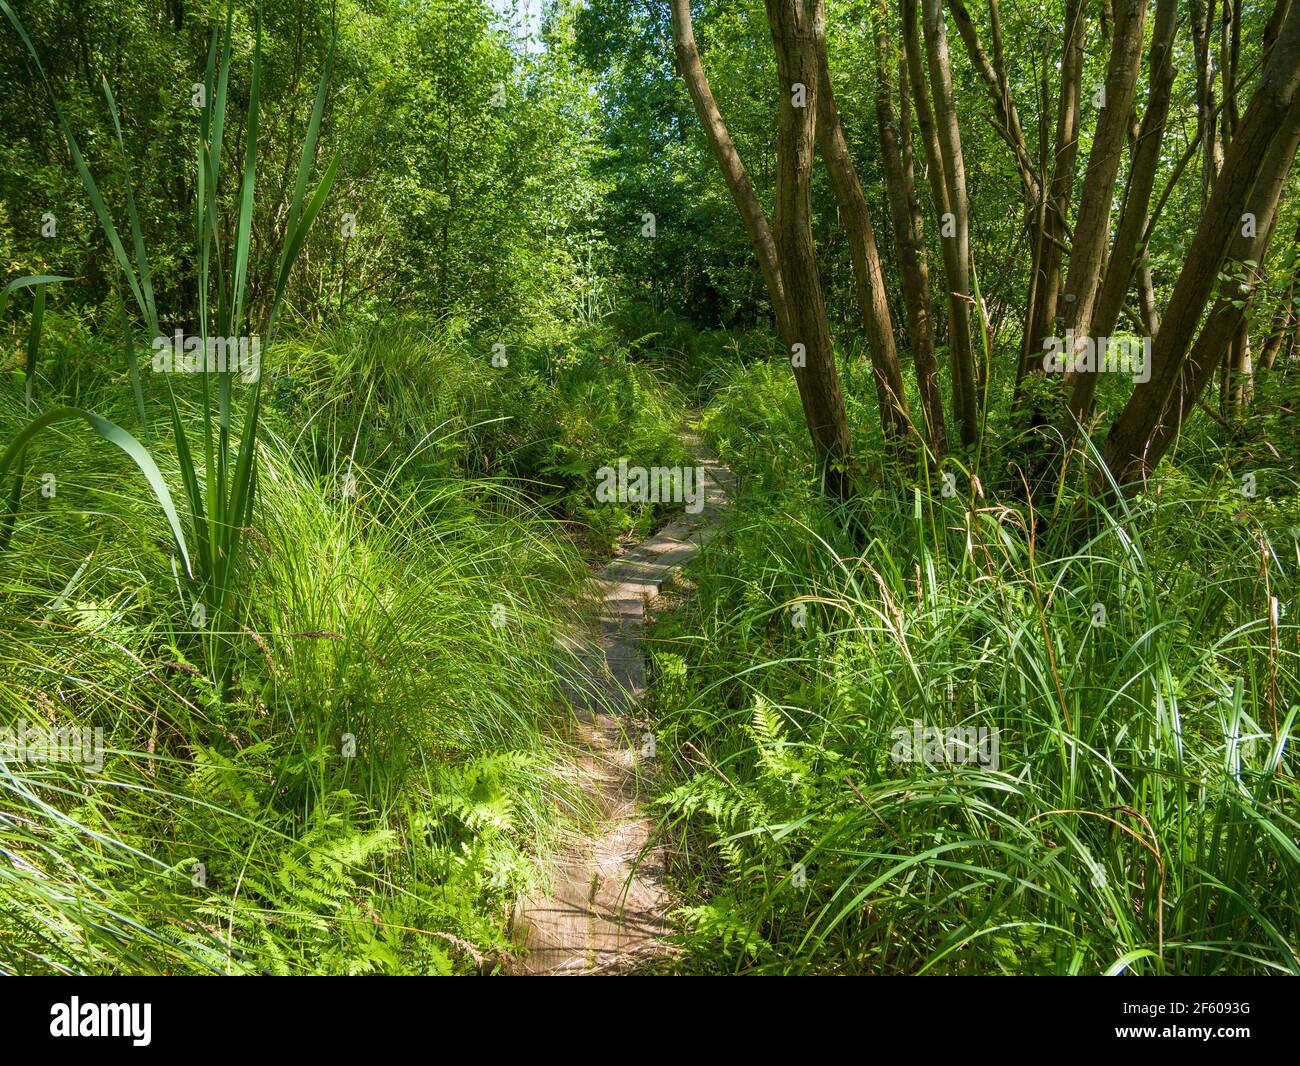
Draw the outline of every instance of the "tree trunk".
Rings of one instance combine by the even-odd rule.
[[[1259,261],[1243,243],[1243,214],[1254,213],[1255,234],[1267,234],[1283,183],[1276,175],[1289,167],[1294,156],[1300,76],[1300,5],[1291,6],[1254,95],[1238,127],[1196,231],[1152,348],[1151,380],[1139,384],[1109,433],[1105,453],[1107,464],[1121,486],[1142,479],[1162,457],[1185,416],[1213,374],[1228,340],[1235,332],[1231,302],[1222,315],[1212,315],[1199,339],[1195,361],[1188,357],[1188,347],[1226,254]]]
[[[1159,331],[1160,321],[1152,273],[1150,267],[1140,267],[1138,271],[1138,294],[1142,328],[1142,335],[1148,338],[1154,338]]]
[[[1224,104],[1223,116],[1224,146],[1229,142],[1239,122],[1238,102],[1237,97],[1240,50],[1241,0],[1223,0],[1224,15],[1221,34],[1221,72],[1223,80]]]
[[[969,12],[963,0],[950,0],[948,5],[971,62],[984,82],[995,108],[997,131],[1012,149],[1018,167],[1027,204],[1036,203],[1041,193],[1041,181],[1028,150],[1018,112],[1011,95],[1009,80],[1002,64],[1000,44],[1001,36],[997,0],[990,0],[989,7],[995,42],[995,60],[990,62]]]
[[[1222,146],[1217,134],[1217,110],[1215,104],[1214,82],[1210,59],[1210,37],[1212,30],[1212,16],[1215,0],[1211,0],[1208,11],[1203,0],[1191,0],[1191,29],[1194,47],[1195,69],[1195,93],[1198,129],[1203,155],[1202,178],[1202,203],[1207,203],[1215,177],[1222,163]]]
[[[1225,393],[1228,399],[1225,418],[1238,418],[1244,413],[1253,395],[1253,368],[1248,323],[1247,319],[1243,316],[1229,345],[1227,364],[1229,369]]]
[[[1266,57],[1280,34],[1280,30],[1290,5],[1291,0],[1276,0],[1273,10],[1267,22],[1262,36],[1263,50]]]
[[[940,216],[940,242],[944,249],[950,302],[949,341],[954,413],[962,445],[969,447],[977,442],[980,429],[979,394],[981,375],[975,355],[971,325],[969,210],[960,132],[955,109],[946,26],[941,0],[922,0],[923,30],[934,110],[934,119],[944,183],[947,194],[947,217]]]
[[[1145,253],[1143,242],[1150,211],[1150,203],[1159,164],[1175,72],[1172,57],[1177,20],[1177,0],[1158,0],[1149,57],[1149,90],[1147,106],[1134,148],[1128,186],[1106,274],[1093,317],[1092,333],[1098,336],[1109,336],[1116,325],[1132,280],[1136,263]],[[1150,283],[1150,270],[1142,269],[1139,293],[1148,335],[1153,336],[1158,326],[1153,320],[1154,300],[1148,305],[1147,294]],[[1085,419],[1090,413],[1090,406],[1078,408]]]
[[[756,195],[715,100],[703,68],[693,31],[689,0],[670,0],[678,71],[685,81],[697,114],[726,184],[755,250],[781,335],[787,334],[788,311],[774,241],[766,215]]]
[[[1224,384],[1225,414],[1233,413],[1232,392],[1240,388],[1248,396],[1249,374],[1238,380],[1232,371],[1249,369],[1249,350],[1244,332],[1250,300],[1261,269],[1245,267],[1246,260],[1263,264],[1277,210],[1300,140],[1300,96],[1298,92],[1286,120],[1268,147],[1245,210],[1256,218],[1255,236],[1245,236],[1240,226],[1233,236],[1227,258],[1246,275],[1245,289],[1238,289],[1235,282],[1215,303],[1179,375],[1161,420],[1153,431],[1151,449],[1157,462],[1177,436],[1182,424],[1213,377],[1215,368],[1225,364],[1224,355],[1240,342],[1245,350],[1229,368],[1229,375]],[[1244,307],[1234,307],[1234,301],[1244,303]],[[1238,128],[1245,131],[1245,120]]]
[[[1236,75],[1239,50],[1240,0],[1222,0],[1219,48],[1219,71],[1222,83],[1222,105],[1220,123],[1222,149],[1226,150],[1239,120],[1236,93]],[[1222,415],[1226,420],[1234,417],[1245,407],[1250,395],[1250,349],[1248,324],[1243,321],[1225,350],[1222,367],[1220,398]]]
[[[909,417],[881,263],[871,215],[846,140],[834,98],[825,43],[822,0],[802,0],[798,3],[775,5],[781,8],[782,21],[778,23],[768,9],[775,39],[778,25],[792,35],[802,31],[799,19],[810,19],[815,40],[811,43],[817,86],[815,114],[817,144],[830,176],[841,219],[848,236],[855,281],[855,291],[873,368],[883,433],[890,450],[900,457],[913,430]],[[809,46],[800,38],[792,36],[793,46],[801,49]],[[792,82],[782,78],[783,93],[788,94]],[[791,71],[804,69],[791,64]],[[817,277],[814,260],[813,279]]]
[[[689,0],[671,0],[677,63],[731,195],[754,246],[776,315],[778,331],[788,346],[804,345],[802,364],[792,361],[796,380],[817,463],[829,493],[844,500],[852,494],[851,445],[846,412],[832,352],[811,233],[811,164],[816,121],[817,68],[813,24],[802,2],[775,4],[783,24],[792,23],[793,37],[773,23],[782,95],[779,133],[777,207],[771,228],[716,104],[703,69],[693,32]],[[791,91],[794,82],[805,86],[805,106],[796,109]]]
[[[1023,383],[1027,375],[1041,371],[1041,355],[1036,336],[1036,326],[1041,289],[1046,271],[1047,233],[1047,221],[1049,210],[1048,196],[1041,192],[1026,221],[1033,241],[1029,283],[1026,295],[1024,324],[1022,330],[1022,343],[1013,396],[1013,412],[1021,409],[1024,400]],[[1051,126],[1049,114],[1049,60],[1045,49],[1041,59],[1041,71],[1037,86],[1038,96],[1038,161],[1042,183],[1046,183],[1050,168],[1048,163]]]
[[[1064,322],[1066,337],[1073,335],[1076,348],[1089,336],[1098,344],[1100,335],[1093,330],[1093,319],[1119,167],[1129,125],[1144,36],[1146,0],[1115,0],[1113,37],[1103,104],[1099,115],[1082,188],[1066,286]],[[1091,411],[1097,380],[1097,370],[1075,374],[1065,430],[1072,436],[1075,421],[1082,422]]]
[[[1061,288],[1061,263],[1067,235],[1066,223],[1073,186],[1078,143],[1084,28],[1083,0],[1067,0],[1051,184],[1046,201],[1042,231],[1042,247],[1034,289],[1035,296],[1028,322],[1030,369],[1040,372],[1042,365],[1036,358],[1041,352],[1043,339],[1056,334],[1057,306]]]
[[[830,494],[845,499],[851,495],[851,448],[845,408],[836,372],[811,227],[811,181],[817,125],[820,75],[816,41],[817,0],[765,0],[776,55],[779,87],[777,178],[773,231],[789,313],[788,332],[784,339],[792,349],[802,344],[806,366],[794,368],[821,475]]]
[[[1000,18],[997,0],[989,0],[989,19],[994,46],[993,59],[989,58],[964,0],[949,0],[949,9],[973,66],[983,81],[994,106],[995,128],[1011,149],[1019,172],[1025,204],[1025,223],[1030,236],[1032,259],[1026,305],[1026,320],[1016,378],[1017,396],[1024,377],[1036,366],[1034,327],[1037,306],[1041,298],[1041,274],[1047,266],[1045,255],[1048,242],[1046,235],[1048,207],[1044,200],[1044,186],[1048,169],[1045,144],[1048,133],[1044,106],[1039,127],[1039,151],[1037,163],[1030,154],[1003,60]],[[1044,61],[1042,96],[1046,98],[1046,65]]]
[[[1272,369],[1283,346],[1286,336],[1295,329],[1296,319],[1294,299],[1296,295],[1296,263],[1293,258],[1288,264],[1290,275],[1283,299],[1274,317],[1269,334],[1261,351],[1259,366],[1265,373]],[[1300,248],[1300,225],[1298,225],[1292,240],[1291,252],[1293,256]]]
[[[946,420],[937,369],[922,216],[915,189],[910,137],[910,111],[906,72],[900,57],[897,67],[900,119],[893,112],[891,74],[896,58],[888,45],[885,10],[877,8],[875,30],[877,87],[876,112],[903,297],[907,315],[912,353],[928,443],[935,458],[942,458],[947,452]]]

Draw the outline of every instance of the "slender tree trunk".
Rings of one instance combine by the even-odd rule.
[[[1067,0],[1052,175],[1044,213],[1042,253],[1040,257],[1028,348],[1031,358],[1041,352],[1044,339],[1056,334],[1057,311],[1062,279],[1062,255],[1066,245],[1068,212],[1073,188],[1078,145],[1084,28],[1083,0]],[[1033,358],[1029,369],[1041,370],[1042,363]]]
[[[1223,103],[1220,122],[1222,147],[1225,151],[1239,121],[1236,80],[1240,37],[1240,0],[1222,0],[1222,14],[1220,26],[1219,61]],[[1232,419],[1245,407],[1251,394],[1251,362],[1248,324],[1243,320],[1226,349],[1223,358],[1221,382],[1221,411],[1225,419]]]
[[[1027,219],[1033,242],[1030,279],[1026,296],[1024,324],[1022,330],[1022,344],[1013,398],[1013,410],[1020,411],[1024,401],[1023,383],[1027,375],[1041,371],[1041,357],[1036,334],[1041,289],[1044,283],[1047,266],[1049,196],[1040,182],[1040,193]],[[1038,80],[1038,162],[1042,183],[1046,183],[1049,172],[1049,145],[1051,136],[1049,66],[1048,56],[1045,49],[1041,57],[1041,68]]]
[[[905,62],[907,67],[910,87],[926,162],[926,173],[936,218],[940,219],[950,212],[949,201],[933,111],[930,105],[924,58],[918,30],[917,0],[901,0],[901,15]]]
[[[1265,373],[1272,369],[1282,348],[1285,338],[1296,326],[1296,317],[1294,299],[1296,295],[1296,264],[1293,259],[1289,266],[1291,272],[1283,299],[1272,321],[1269,334],[1261,351],[1259,366]],[[1292,239],[1291,249],[1293,256],[1300,248],[1300,224]]]
[[[1129,125],[1144,36],[1146,0],[1115,0],[1113,37],[1103,104],[1099,115],[1082,189],[1066,285],[1064,321],[1066,336],[1073,336],[1077,350],[1089,336],[1099,345],[1099,335],[1093,329],[1093,320],[1119,167]],[[1098,369],[1074,375],[1066,431],[1089,416],[1095,393]]]
[[[979,393],[982,376],[975,355],[971,324],[969,210],[963,153],[953,94],[947,33],[941,0],[922,0],[923,30],[929,69],[935,126],[948,205],[947,217],[940,217],[940,241],[945,250],[948,288],[951,294],[949,333],[954,414],[962,444],[968,447],[976,443],[980,429]]]
[[[802,0],[793,4],[780,4],[783,30],[789,25],[791,34],[799,32],[797,19],[811,19],[814,34],[813,57],[817,79],[816,110],[816,136],[820,153],[826,165],[848,238],[855,281],[855,291],[872,365],[885,441],[901,457],[906,441],[913,431],[907,407],[882,268],[872,218],[848,147],[834,98],[825,41],[822,0]],[[778,25],[768,8],[774,34]],[[801,39],[793,38],[798,47],[805,47]],[[803,12],[790,14],[791,7]]]
[[[1109,336],[1118,322],[1137,262],[1145,253],[1143,241],[1150,213],[1150,202],[1159,165],[1175,72],[1172,58],[1177,20],[1177,0],[1158,0],[1149,55],[1149,91],[1146,111],[1134,146],[1128,186],[1108,266],[1093,317],[1092,333],[1098,336]],[[1153,337],[1158,325],[1154,320],[1154,298],[1146,298],[1151,285],[1149,269],[1141,269],[1139,281],[1139,295],[1148,334]],[[1081,418],[1090,414],[1090,408],[1080,407]]]
[[[1000,19],[997,0],[989,0],[990,19],[995,43],[995,59],[990,61],[964,0],[949,0],[948,6],[972,64],[984,82],[995,109],[997,131],[1012,150],[1018,167],[1027,204],[1034,204],[1041,194],[1041,180],[1028,150],[1018,112],[1011,94],[1010,85],[1002,61]]]
[[[1240,120],[1237,95],[1240,52],[1241,0],[1223,0],[1224,15],[1221,38],[1221,68],[1224,96],[1223,126],[1225,147],[1230,140]]]
[[[926,165],[925,170],[935,216],[941,232],[952,213],[934,114],[930,102],[925,60],[919,31],[917,0],[900,0],[900,12],[906,68]],[[947,316],[943,331],[935,330],[937,345],[942,335],[948,344],[954,416],[961,430],[959,399],[962,395],[954,355],[954,335],[966,337],[969,343],[969,306],[957,298],[948,280],[959,273],[955,241],[940,239],[940,246],[944,263]]]
[[[1282,184],[1276,173],[1289,167],[1296,151],[1294,143],[1300,83],[1300,6],[1293,5],[1287,14],[1255,92],[1232,141],[1176,283],[1152,349],[1152,378],[1136,386],[1129,402],[1111,427],[1104,454],[1108,465],[1121,486],[1142,479],[1162,457],[1185,416],[1213,374],[1223,351],[1219,338],[1231,338],[1236,327],[1229,314],[1217,316],[1221,324],[1211,333],[1203,330],[1195,363],[1188,356],[1188,347],[1226,254],[1243,249],[1245,214],[1254,214],[1254,234],[1267,234]],[[1259,259],[1250,253],[1240,258]]]
[[[1207,203],[1215,177],[1222,163],[1222,147],[1218,137],[1213,73],[1210,58],[1210,40],[1215,0],[1211,0],[1208,10],[1203,0],[1191,0],[1191,29],[1194,47],[1195,71],[1195,92],[1198,131],[1203,155],[1202,178],[1202,203]]]
[[[685,81],[697,114],[731,196],[755,250],[777,322],[779,334],[787,334],[788,312],[773,236],[765,213],[757,197],[714,98],[702,64],[693,31],[689,0],[671,0],[674,39],[678,70]]]
[[[1138,295],[1143,337],[1154,338],[1159,331],[1160,323],[1152,272],[1149,267],[1140,267],[1138,271]]]
[[[888,44],[884,5],[875,10],[875,32],[877,81],[876,112],[902,290],[927,439],[934,457],[941,459],[947,450],[945,413],[938,378],[922,217],[916,194],[911,154],[909,97],[905,67]],[[901,118],[895,118],[892,99],[891,70],[897,70]]]
[[[969,11],[963,0],[950,0],[948,5],[971,62],[983,81],[994,106],[995,128],[1011,149],[1019,172],[1025,203],[1025,222],[1030,235],[1032,260],[1021,353],[1017,368],[1016,387],[1018,393],[1024,377],[1033,367],[1032,349],[1036,306],[1041,297],[1040,276],[1045,266],[1047,206],[1044,202],[1044,184],[1047,171],[1045,146],[1047,133],[1045,107],[1039,133],[1039,157],[1036,164],[1029,151],[1018,112],[1012,96],[1003,56],[1000,16],[997,0],[989,0],[989,21],[994,46],[992,60],[985,49]]]
[[[795,366],[806,417],[828,491],[839,498],[849,497],[851,448],[845,408],[836,372],[811,227],[811,182],[817,126],[820,74],[816,43],[816,0],[765,0],[776,53],[779,89],[777,181],[773,231],[789,312],[789,331],[784,340],[794,349],[801,344],[806,366]]]
[[[1286,359],[1290,359],[1295,349],[1296,339],[1296,328],[1300,321],[1293,301],[1296,294],[1297,268],[1293,261],[1285,299],[1274,319],[1270,333],[1262,350],[1259,365],[1264,372],[1271,371],[1284,345],[1287,350]],[[1266,60],[1279,35],[1281,26],[1290,6],[1290,0],[1277,0],[1262,35],[1262,49]],[[1298,226],[1292,242],[1293,249],[1300,249],[1300,226]]]
[[[845,407],[832,352],[811,233],[811,169],[816,120],[817,69],[814,24],[803,3],[777,4],[780,24],[773,22],[782,95],[778,149],[777,206],[772,227],[756,196],[709,87],[694,38],[689,0],[671,0],[677,63],[731,195],[754,246],[776,315],[779,333],[788,346],[803,345],[801,360],[791,360],[818,467],[831,494],[844,500],[852,494],[851,444]],[[794,84],[804,86],[804,107],[795,107]]]
[[[1248,406],[1253,395],[1253,382],[1254,378],[1248,320],[1243,316],[1230,343],[1228,361],[1229,371],[1226,392],[1228,400],[1225,416],[1229,418],[1240,417]]]
[[[1300,143],[1300,90],[1296,93],[1289,112],[1258,167],[1258,177],[1252,189],[1243,214],[1251,216],[1255,223],[1248,229],[1242,225],[1233,236],[1227,257],[1245,277],[1244,286],[1223,292],[1210,313],[1176,381],[1162,418],[1153,430],[1151,450],[1161,456],[1175,438],[1187,416],[1214,375],[1215,368],[1223,365],[1223,354],[1241,337],[1253,293],[1261,274],[1260,267],[1248,268],[1247,262],[1264,263],[1277,210]],[[1229,379],[1224,385],[1225,397],[1239,384]],[[1233,155],[1230,147],[1225,170]],[[1232,404],[1227,403],[1226,413],[1232,413]],[[1244,136],[1244,120],[1239,129]]]
[[[1282,25],[1292,0],[1275,0],[1274,7],[1266,24],[1262,36],[1263,53],[1266,59],[1277,39]]]

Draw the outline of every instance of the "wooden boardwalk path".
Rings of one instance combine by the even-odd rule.
[[[513,936],[524,952],[513,973],[530,975],[583,975],[629,973],[666,954],[669,903],[663,883],[663,862],[659,849],[646,847],[653,825],[640,806],[647,793],[654,760],[641,757],[649,747],[634,714],[646,687],[646,663],[643,645],[646,606],[717,530],[736,481],[727,468],[705,454],[696,433],[683,436],[705,474],[704,506],[698,514],[684,514],[595,574],[600,605],[590,633],[575,644],[581,675],[572,686],[584,784],[599,814],[591,835],[580,839],[558,859],[551,887],[517,902]]]

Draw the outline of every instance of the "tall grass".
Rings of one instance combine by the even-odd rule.
[[[573,513],[563,501],[591,491],[595,465],[673,439],[674,393],[612,348],[540,342],[516,354],[517,381],[492,371],[479,342],[398,324],[362,330],[342,327],[281,342],[256,445],[260,503],[245,534],[239,636],[228,652],[227,684],[209,670],[178,600],[173,543],[156,521],[156,503],[111,450],[59,423],[29,442],[29,471],[60,470],[56,499],[34,498],[0,567],[0,725],[104,729],[107,750],[101,773],[67,762],[25,762],[0,754],[0,969],[10,973],[489,972],[505,960],[512,901],[544,876],[556,841],[590,814],[564,734],[571,664],[556,639],[578,625],[585,568],[569,532]],[[57,310],[49,318],[48,362],[85,341],[91,370],[74,387],[113,424],[129,420],[135,399],[102,364],[115,339],[88,337]],[[163,388],[191,438],[207,407],[202,382],[190,374],[166,385],[148,381],[147,403]],[[0,395],[0,438],[28,419],[18,389]],[[157,448],[159,475],[167,485],[182,480],[177,454]],[[574,464],[563,497],[550,463]],[[41,384],[50,395],[71,384],[55,375]]]
[[[568,816],[581,814],[564,748],[550,739],[562,696],[556,676],[555,630],[571,618],[562,604],[584,568],[562,539],[547,533],[535,509],[501,484],[455,477],[413,488],[396,476],[376,482],[361,476],[356,497],[342,495],[271,432],[259,447],[264,505],[249,535],[246,654],[234,657],[232,698],[188,656],[184,630],[170,619],[167,544],[146,535],[151,507],[108,455],[57,425],[32,459],[42,469],[52,453],[65,455],[79,472],[23,529],[30,549],[15,555],[0,577],[6,639],[0,658],[0,718],[7,724],[103,728],[107,749],[101,773],[73,763],[0,760],[0,970],[10,973],[452,972],[494,967],[504,956],[509,903],[540,877],[540,864]],[[181,417],[193,424],[201,413],[181,402]],[[0,412],[0,425],[22,417],[14,406]],[[505,625],[493,625],[498,602],[505,607]]]
[[[130,238],[122,240],[22,25],[2,0],[0,8],[32,56],[120,274],[119,374],[97,372],[85,406],[40,406],[46,397],[0,398],[0,482],[26,468],[59,471],[58,500],[26,499],[19,478],[1,536],[0,601],[7,638],[0,652],[0,720],[8,727],[104,730],[103,768],[0,756],[0,965],[4,973],[439,973],[491,970],[505,960],[511,904],[539,878],[555,838],[587,810],[556,724],[565,721],[558,631],[578,624],[574,594],[587,570],[553,518],[555,475],[581,496],[596,451],[576,430],[583,404],[631,388],[588,435],[610,448],[638,432],[661,447],[673,432],[637,400],[658,383],[619,358],[614,374],[593,352],[534,345],[534,368],[516,376],[507,405],[461,344],[444,348],[464,374],[445,389],[432,368],[441,337],[375,328],[358,349],[345,334],[273,347],[289,274],[337,173],[338,153],[311,184],[333,52],[316,90],[266,308],[254,316],[249,287],[259,128],[260,31],[255,39],[238,182],[229,193],[224,160],[234,33],[232,2],[210,38],[196,156],[194,243],[197,307],[176,309],[201,342],[260,330],[263,355],[276,352],[269,415],[261,377],[241,389],[233,370],[145,382],[135,352],[162,332],[128,169],[124,195]],[[15,281],[3,294],[33,289],[26,382],[35,383],[46,287],[60,278]],[[117,447],[145,474],[146,495],[90,437],[71,430],[78,421]],[[120,151],[123,143],[111,89],[103,86]],[[157,538],[156,507],[168,521],[167,539]],[[151,424],[160,397],[167,429]]]
[[[1023,506],[879,490],[867,544],[854,543],[796,475],[744,446],[730,453],[755,488],[696,567],[699,603],[660,627],[660,750],[674,761],[663,803],[664,827],[686,854],[678,871],[689,968],[791,972],[946,973],[1300,973],[1300,858],[1296,779],[1287,748],[1296,734],[1297,626],[1287,615],[1298,557],[1284,510],[1243,507],[1241,497],[1169,475],[1160,495],[1110,507],[1089,500],[1081,535],[1045,544]],[[1000,767],[894,762],[895,731],[918,720],[928,726],[999,729]],[[707,420],[721,440],[740,440],[756,405],[724,395]],[[802,629],[792,621],[800,604],[808,611]]]
[[[62,276],[42,275],[15,279],[0,290],[0,328],[3,328],[8,303],[14,293],[25,288],[31,288],[33,300],[26,344],[26,358],[24,370],[24,408],[30,414],[43,328],[47,286],[69,280]],[[6,514],[0,515],[0,553],[7,548],[12,535],[14,517],[23,493],[25,482],[25,456],[21,451],[12,462],[17,468]]]
[[[243,539],[253,514],[257,481],[255,460],[261,404],[260,373],[245,392],[243,425],[237,439],[231,437],[236,369],[211,372],[205,367],[201,375],[204,401],[200,452],[196,457],[169,382],[170,426],[188,513],[189,542],[159,469],[157,456],[123,428],[93,412],[76,408],[55,408],[24,427],[0,458],[0,479],[18,463],[28,443],[48,426],[71,420],[82,420],[98,435],[122,449],[138,464],[168,521],[190,585],[187,609],[202,632],[214,676],[229,680],[228,644],[238,627],[237,580],[243,561]],[[261,25],[260,7],[253,54],[242,171],[231,247],[223,247],[220,215],[223,148],[232,53],[234,4],[229,0],[224,25],[213,25],[205,74],[196,161],[195,243],[198,307],[182,311],[194,314],[204,353],[210,337],[240,338],[250,326],[248,281],[258,155]],[[43,69],[38,51],[9,5],[0,0],[0,8],[26,47],[49,93],[55,115],[136,311],[152,338],[162,336],[144,241],[127,167],[125,195],[132,244],[128,253]],[[329,193],[340,160],[337,151],[308,195],[333,58],[331,46],[304,137],[263,335],[265,350],[271,346],[284,291],[304,239]],[[148,429],[139,367],[127,328],[123,350],[142,427]],[[103,89],[120,152],[126,153],[115,101],[106,78]]]
[[[271,392],[273,406],[296,421],[294,439],[342,482],[350,471],[386,472],[401,466],[412,476],[441,476],[454,469],[509,478],[513,487],[547,508],[593,554],[608,553],[617,538],[643,535],[662,519],[668,504],[595,505],[596,470],[624,458],[641,466],[676,466],[692,462],[678,436],[686,402],[681,390],[614,336],[602,329],[537,328],[504,337],[509,367],[493,367],[490,356],[500,336],[470,336],[408,319],[375,326],[343,321],[311,335],[284,342]],[[434,449],[422,446],[432,438],[441,442]]]

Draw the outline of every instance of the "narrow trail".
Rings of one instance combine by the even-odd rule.
[[[520,975],[586,975],[631,973],[668,954],[669,900],[664,886],[662,849],[645,850],[653,825],[642,809],[640,800],[652,793],[653,760],[642,757],[647,745],[635,712],[647,686],[644,644],[645,607],[715,533],[736,483],[733,473],[706,452],[697,432],[688,429],[681,438],[705,472],[704,505],[699,514],[685,514],[598,571],[594,579],[600,604],[589,633],[572,642],[583,674],[572,687],[578,719],[574,741],[579,746],[582,783],[599,813],[591,834],[576,841],[558,858],[549,894],[542,890],[516,903],[512,936],[525,951],[513,972]]]

